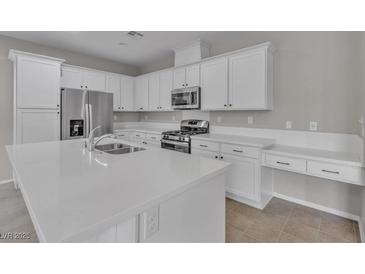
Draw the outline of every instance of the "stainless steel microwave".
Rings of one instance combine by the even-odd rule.
[[[201,97],[200,87],[196,86],[197,87],[193,87],[178,89],[172,90],[171,95],[172,108],[175,110],[196,109],[200,109],[200,105]]]

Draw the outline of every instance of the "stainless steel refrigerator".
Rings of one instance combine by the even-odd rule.
[[[86,138],[92,129],[100,125],[102,127],[95,131],[95,136],[101,136],[101,135],[113,132],[113,94],[104,92],[90,91],[75,89],[61,89],[61,140],[82,138]]]

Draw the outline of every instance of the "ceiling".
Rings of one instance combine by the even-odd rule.
[[[167,57],[172,57],[173,53],[172,48],[200,39],[211,44],[219,43],[219,41],[232,39],[238,34],[234,32],[184,31],[139,31],[144,35],[141,39],[132,38],[127,35],[127,31],[114,32],[108,31],[91,32],[81,31],[30,31],[6,32],[2,31],[0,34],[32,42],[43,45],[85,54],[110,60],[138,67],[142,67],[149,64]],[[126,45],[119,45],[119,43],[126,43]]]

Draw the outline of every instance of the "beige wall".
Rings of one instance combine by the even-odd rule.
[[[68,64],[83,66],[103,70],[135,76],[140,72],[137,68],[101,59],[67,51],[42,46],[32,43],[0,35],[0,181],[9,179],[12,177],[10,165],[8,161],[5,149],[5,145],[12,143],[13,124],[12,120],[13,110],[13,79],[12,64],[8,57],[9,49],[14,49],[56,57],[66,59]],[[135,115],[134,121],[138,120],[138,115]],[[131,119],[134,117],[128,117]]]
[[[272,128],[284,128],[286,120],[292,120],[293,129],[307,130],[309,121],[318,121],[319,131],[342,133],[359,133],[359,126],[357,122],[359,117],[358,108],[360,68],[361,62],[359,58],[361,33],[347,32],[238,32],[234,39],[223,40],[218,44],[212,44],[211,55],[215,55],[267,41],[272,41],[275,48],[274,59],[274,111],[250,111],[210,112],[210,119],[212,124],[217,124],[217,118],[222,117],[222,125],[248,127],[247,116],[254,116],[254,122],[253,127]],[[168,67],[173,66],[173,57],[141,68],[141,72],[144,73]],[[167,113],[165,118],[158,115],[158,120],[170,120],[171,115]]]

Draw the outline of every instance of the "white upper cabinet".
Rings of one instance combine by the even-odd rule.
[[[105,91],[106,80],[105,73],[93,71],[84,71],[84,88],[95,91]]]
[[[193,65],[186,67],[186,87],[189,87],[200,86],[200,64],[195,64],[197,65]]]
[[[135,106],[135,110],[140,111],[148,111],[149,97],[149,81],[148,77],[145,76],[135,77],[135,91],[134,96]]]
[[[173,86],[175,90],[176,89],[188,87],[200,86],[200,64],[197,64],[193,65],[181,68],[175,69],[173,74],[174,82]]]
[[[66,65],[62,67],[61,87],[65,88],[86,89],[90,90],[99,91],[106,91],[106,74],[103,72],[91,70],[88,70],[76,67],[68,66]]]
[[[185,67],[183,68],[175,69],[173,73],[173,85],[174,89],[184,88],[185,86]]]
[[[122,76],[121,79],[121,96],[120,94],[121,100],[121,110],[124,111],[133,111],[134,109],[134,77],[126,76]]]
[[[215,59],[201,63],[201,94],[202,104],[201,106],[202,110],[222,110],[227,109],[228,91],[228,60],[227,56],[222,58]]]
[[[28,57],[29,56],[18,56],[16,60],[16,88],[17,108],[59,108],[60,102],[60,63],[45,59]]]
[[[171,92],[173,88],[173,74],[172,70],[168,70],[166,71],[162,71],[160,74],[160,110],[164,111],[171,110]]]
[[[229,56],[229,105],[230,109],[272,109],[272,83],[271,79],[272,69],[271,53],[269,52],[267,47],[263,47],[257,49],[245,51],[244,52]]]
[[[160,82],[159,73],[148,74],[148,86],[149,110],[154,111],[156,111],[160,109]]]
[[[79,69],[74,68],[70,67],[62,66],[61,81],[61,85],[63,88],[67,88],[78,89],[82,88],[83,82],[83,72]]]
[[[113,109],[116,111],[121,110],[121,79],[119,75],[109,74],[106,77],[106,92],[113,93]]]

